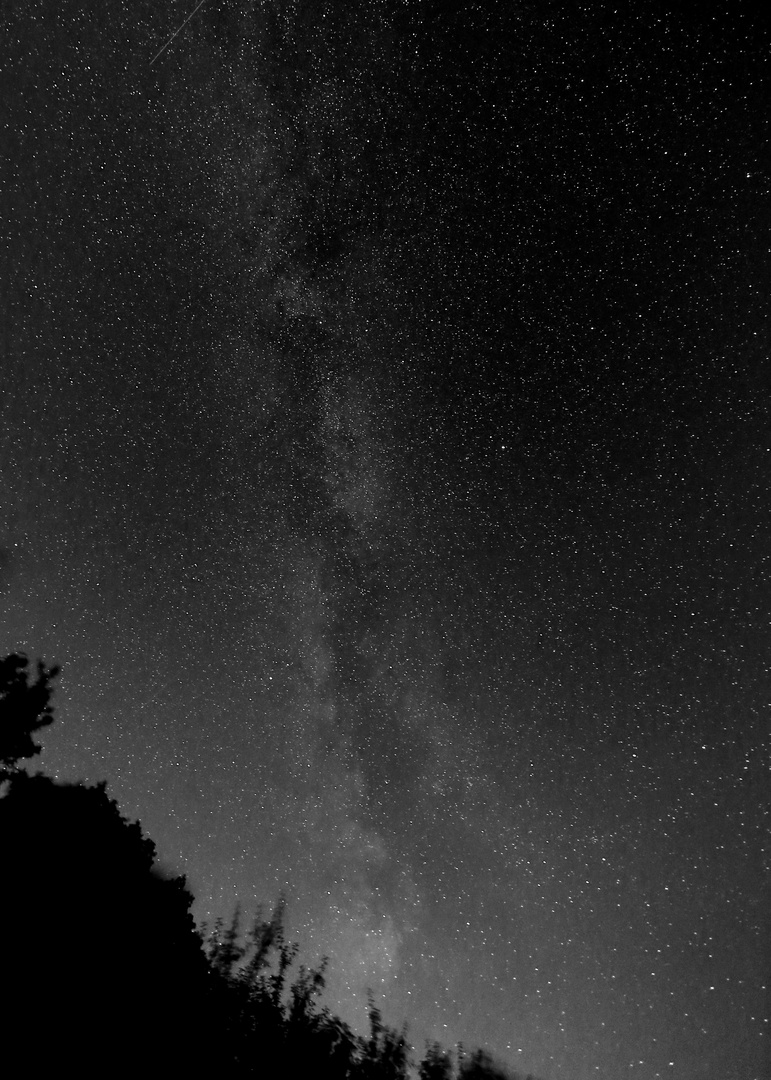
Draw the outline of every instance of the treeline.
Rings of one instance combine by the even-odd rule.
[[[416,1071],[421,1080],[498,1080],[512,1075],[498,1068],[484,1051],[449,1053],[437,1044],[427,1046],[421,1061],[415,1059],[405,1033],[385,1024],[373,996],[369,1000],[369,1032],[359,1035],[321,1004],[327,962],[316,968],[296,967],[297,947],[285,939],[283,902],[266,918],[261,911],[244,927],[237,911],[231,921],[197,929],[191,914],[193,899],[184,878],[165,875],[157,868],[155,847],[137,824],[126,821],[103,785],[61,784],[41,774],[29,775],[19,764],[40,752],[33,735],[52,721],[51,684],[58,671],[39,664],[33,674],[25,657],[12,655],[0,661],[0,920],[3,936],[0,982],[0,1061],[5,1076],[75,1070],[82,1076],[192,1075],[225,1078],[313,1078],[317,1080],[405,1080]]]

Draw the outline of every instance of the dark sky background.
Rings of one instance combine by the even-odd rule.
[[[139,817],[169,866],[188,873],[200,919],[288,897],[288,925],[307,962],[331,955],[330,1006],[360,1024],[372,985],[393,1024],[409,1018],[411,1041],[483,1043],[515,1068],[556,1080],[759,1080],[768,1074],[768,762],[770,542],[768,57],[771,37],[749,7],[645,3],[208,0],[154,63],[152,58],[195,7],[191,0],[30,0],[2,5],[2,310],[0,654],[20,649],[64,666],[41,765],[61,778],[105,779],[127,816]]]

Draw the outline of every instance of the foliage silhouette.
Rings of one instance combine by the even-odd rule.
[[[2,1058],[7,1076],[30,1069],[38,1073],[69,1065],[85,1075],[127,1076],[154,1060],[159,1069],[184,1067],[190,1056],[190,1027],[206,1004],[207,968],[190,910],[192,899],[183,877],[167,877],[155,867],[155,847],[138,825],[126,822],[102,785],[60,784],[40,774],[30,776],[18,763],[41,752],[32,735],[52,722],[51,682],[59,670],[37,663],[37,678],[29,679],[27,659],[14,654],[0,661],[0,776],[5,782],[0,803],[0,845],[3,873],[0,919],[5,931],[0,978],[3,1028],[14,1036],[3,1041]]]
[[[154,868],[155,849],[137,824],[128,824],[102,785],[59,784],[43,776],[13,775],[0,805],[0,848],[3,853],[4,887],[0,896],[0,919],[6,931],[1,979],[6,1003],[5,1018],[21,1057],[34,1045],[37,1068],[73,1064],[86,1074],[128,1075],[148,1059],[169,1068],[189,1051],[190,1024],[206,993],[206,966],[190,911],[192,898],[182,877],[166,878]],[[37,1032],[43,1020],[46,1039],[42,1045]]]
[[[47,669],[40,660],[37,665],[37,678],[33,682],[28,679],[28,658],[18,654],[12,654],[0,660],[0,780],[4,779],[17,769],[20,760],[30,758],[40,753],[41,747],[33,741],[32,734],[51,723],[53,718],[50,700],[52,691],[51,682],[59,674],[59,667]]]
[[[512,1075],[509,1071],[497,1065],[490,1054],[486,1050],[479,1048],[468,1056],[463,1056],[459,1064],[458,1080],[513,1080]]]
[[[0,850],[3,854],[0,916],[5,932],[0,970],[1,1069],[8,1076],[76,1071],[82,1077],[135,1077],[140,1070],[156,1075],[214,1075],[225,1080],[304,1078],[319,1080],[407,1080],[412,1063],[406,1031],[389,1028],[369,993],[369,1033],[360,1036],[319,1002],[325,986],[326,959],[316,969],[301,966],[290,981],[298,947],[286,941],[284,897],[266,919],[260,909],[244,932],[239,908],[227,925],[222,919],[197,931],[191,914],[192,896],[183,877],[164,874],[156,865],[156,848],[137,823],[127,822],[102,785],[61,784],[41,774],[29,775],[18,763],[41,752],[32,735],[52,722],[51,683],[58,669],[37,664],[37,678],[29,678],[27,659],[14,654],[0,661]],[[459,1060],[458,1080],[499,1080],[506,1076],[482,1050]],[[419,1080],[451,1080],[454,1070],[447,1052],[432,1043],[419,1067]]]
[[[370,1031],[367,1037],[357,1036],[347,1024],[320,1006],[318,1000],[325,987],[326,959],[316,968],[301,968],[291,985],[286,976],[297,955],[297,947],[286,943],[283,925],[285,907],[283,899],[266,921],[259,910],[249,930],[242,936],[238,909],[226,927],[221,919],[203,933],[205,953],[215,980],[216,1017],[226,1046],[232,1075],[269,1077],[312,1076],[318,1080],[406,1080],[409,1050],[405,1035],[386,1026],[371,996],[369,1002]]]
[[[452,1061],[445,1049],[437,1042],[427,1045],[425,1056],[419,1066],[419,1080],[452,1080],[453,1070]]]

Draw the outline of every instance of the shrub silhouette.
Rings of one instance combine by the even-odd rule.
[[[197,1017],[206,1004],[207,968],[190,910],[192,899],[183,877],[166,877],[155,868],[155,845],[143,835],[139,825],[126,822],[102,785],[60,784],[40,774],[31,776],[19,768],[19,760],[40,753],[31,736],[52,720],[50,683],[57,671],[38,664],[37,680],[28,679],[26,658],[14,654],[0,662],[0,758],[3,793],[0,799],[0,851],[3,857],[0,920],[4,933],[0,979],[3,1030],[2,1061],[6,1075],[30,1071],[36,1075],[55,1068],[74,1068],[82,1075],[128,1076],[140,1067],[177,1068],[190,1059]]]
[[[260,909],[244,934],[238,909],[227,926],[222,920],[198,932],[191,915],[192,898],[183,876],[167,876],[157,868],[155,846],[138,825],[125,820],[104,785],[61,784],[41,774],[29,775],[19,764],[41,751],[33,735],[52,721],[51,683],[58,671],[38,663],[36,677],[30,678],[27,659],[14,654],[0,661],[0,922],[4,934],[0,959],[0,1065],[3,1076],[73,1073],[81,1077],[135,1078],[140,1071],[155,1076],[216,1076],[222,1080],[308,1078],[315,1080],[406,1080],[411,1059],[406,1033],[387,1027],[370,993],[368,1035],[358,1035],[319,1002],[325,983],[326,960],[317,968],[300,967],[292,982],[289,977],[298,949],[285,939],[283,898],[266,920]],[[501,1080],[506,1076],[482,1050],[459,1059],[458,1080]],[[449,1055],[434,1043],[419,1066],[420,1080],[450,1080],[453,1072]]]
[[[70,1066],[87,1075],[128,1075],[140,1067],[177,1068],[190,1056],[206,991],[206,965],[190,912],[192,898],[182,878],[165,878],[154,867],[155,847],[136,824],[128,824],[102,786],[61,785],[43,776],[17,775],[0,801],[0,848],[3,854],[3,888],[0,894],[0,918],[6,934],[0,978],[7,1030],[13,1033],[13,1052],[18,1063],[27,1060],[37,1069]]]

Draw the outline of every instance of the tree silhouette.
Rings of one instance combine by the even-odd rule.
[[[155,849],[137,824],[128,823],[101,786],[60,785],[43,776],[20,774],[12,779],[0,805],[0,849],[3,853],[3,889],[0,895],[0,918],[6,934],[0,980],[5,990],[6,1021],[22,1047],[29,1041],[37,1068],[72,1065],[89,1074],[128,1075],[151,1060],[167,1068],[189,1057],[195,1014],[202,1011],[206,990],[206,965],[190,912],[192,898],[182,877],[166,877],[154,867]],[[47,1038],[41,1043],[38,1032],[41,1025]]]
[[[425,1056],[419,1065],[419,1080],[451,1080],[453,1073],[452,1059],[439,1043],[427,1044]]]
[[[17,770],[19,761],[30,758],[40,753],[41,747],[33,741],[33,733],[52,723],[53,717],[50,702],[52,691],[51,682],[59,673],[59,667],[47,668],[39,660],[37,666],[37,678],[31,682],[28,675],[28,658],[18,654],[12,654],[0,660],[0,780],[5,779]]]
[[[31,735],[52,720],[50,681],[57,671],[38,664],[37,680],[27,680],[27,660],[15,654],[0,662],[0,751],[6,785],[0,804],[0,846],[3,874],[0,895],[0,923],[4,931],[0,980],[3,1030],[7,1033],[0,1052],[7,1076],[23,1069],[39,1074],[55,1068],[75,1068],[83,1075],[129,1076],[152,1061],[161,1069],[181,1067],[191,1056],[197,1013],[202,1013],[207,991],[207,967],[190,911],[192,900],[183,877],[169,877],[155,867],[155,847],[137,824],[126,821],[103,785],[59,784],[41,774],[31,776],[17,767],[20,759],[40,752]]]
[[[406,1030],[398,1032],[383,1023],[382,1016],[374,1001],[371,991],[368,998],[370,1027],[369,1038],[363,1041],[363,1052],[361,1076],[364,1080],[406,1080],[409,1060],[409,1045],[406,1038]]]
[[[155,846],[138,825],[125,819],[104,785],[61,784],[39,773],[31,775],[18,764],[41,751],[33,735],[52,721],[51,683],[58,670],[37,663],[37,677],[29,677],[27,658],[14,654],[0,661],[0,849],[1,854],[0,921],[4,931],[0,964],[0,1068],[5,1076],[75,1071],[82,1077],[134,1078],[142,1071],[155,1075],[214,1075],[227,1080],[311,1077],[315,1080],[407,1080],[411,1051],[405,1032],[387,1026],[371,992],[368,998],[369,1032],[360,1036],[321,1004],[327,963],[291,974],[298,948],[285,939],[283,896],[267,919],[259,909],[245,932],[238,907],[231,920],[197,930],[191,915],[192,898],[184,877],[167,875],[157,866]],[[459,1047],[458,1080],[511,1080],[483,1050],[468,1055]],[[419,1080],[452,1080],[451,1057],[436,1043],[428,1046],[419,1068]]]
[[[463,1056],[460,1061],[459,1066],[458,1080],[514,1080],[510,1071],[497,1065],[490,1054],[486,1050],[479,1048],[468,1056]]]

